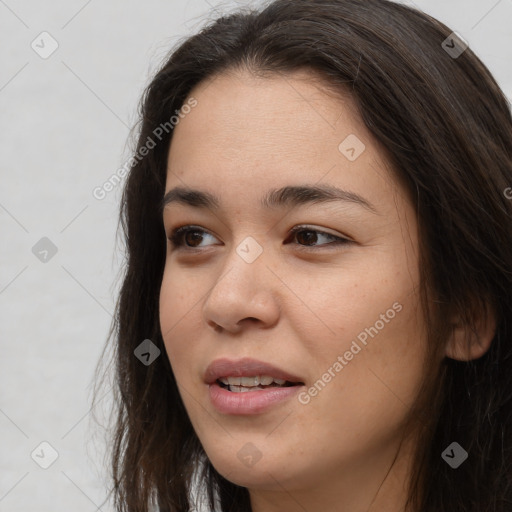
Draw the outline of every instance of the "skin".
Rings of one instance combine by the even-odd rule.
[[[160,296],[160,321],[166,349],[185,406],[193,426],[212,464],[225,478],[249,489],[253,512],[296,511],[398,512],[404,508],[413,438],[399,446],[407,413],[416,399],[424,365],[426,334],[419,303],[418,234],[414,209],[403,189],[390,173],[384,150],[372,137],[361,120],[349,95],[332,94],[307,70],[259,79],[247,71],[226,72],[197,86],[191,93],[199,104],[175,127],[169,154],[166,192],[176,186],[188,186],[213,192],[223,200],[219,213],[173,203],[164,209],[164,223],[167,236],[175,228],[190,223],[206,231],[201,238],[184,237],[200,251],[169,245]],[[293,398],[264,413],[250,416],[223,415],[213,407],[203,376],[208,365],[219,357],[248,357],[267,361],[300,377],[309,389],[342,356],[347,363],[306,405]],[[376,207],[378,215],[348,201],[313,205],[292,210],[263,210],[258,202],[269,189],[290,185],[321,183],[333,185],[359,194]],[[403,308],[350,360],[343,357],[361,332],[374,325],[397,302]],[[367,147],[355,161],[349,161],[337,147],[349,134],[355,134]],[[290,238],[289,231],[300,224],[354,241],[346,245],[327,245],[333,240],[321,234]],[[249,265],[235,249],[249,235],[259,242],[264,252]],[[250,467],[241,462],[236,453],[249,442],[262,457]]]

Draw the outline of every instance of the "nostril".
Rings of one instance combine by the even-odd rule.
[[[216,323],[212,321],[208,321],[207,324],[211,327],[212,327],[215,332],[217,333],[221,333],[223,330],[223,328],[219,325]]]

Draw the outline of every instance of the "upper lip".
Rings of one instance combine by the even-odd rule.
[[[304,383],[300,378],[269,363],[249,358],[245,358],[233,360],[226,358],[221,358],[213,361],[206,369],[204,379],[207,384],[213,384],[218,378],[225,377],[248,377],[252,376],[265,375],[295,383]]]

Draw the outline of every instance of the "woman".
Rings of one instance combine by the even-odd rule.
[[[124,192],[121,213],[128,258],[115,321],[117,422],[112,457],[116,507],[121,511],[149,510],[152,503],[161,511],[193,511],[197,484],[208,496],[207,510],[268,512],[275,511],[510,511],[512,504],[512,371],[512,235],[511,204],[506,192],[512,184],[512,121],[507,100],[485,66],[452,30],[422,12],[384,0],[276,0],[260,11],[234,14],[219,19],[178,46],[153,79],[142,100],[138,146]]]

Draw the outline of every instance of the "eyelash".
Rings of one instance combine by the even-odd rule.
[[[184,245],[183,237],[190,232],[199,232],[208,234],[212,236],[209,232],[195,226],[186,225],[175,229],[171,232],[168,238],[174,248],[189,251],[201,251],[201,247],[189,247]],[[347,245],[355,242],[352,241],[352,240],[334,235],[323,231],[311,228],[307,226],[296,226],[289,232],[292,236],[301,231],[312,232],[330,237],[336,241],[318,246],[307,246],[305,245],[299,246],[301,250],[309,251],[314,250],[319,247]]]

